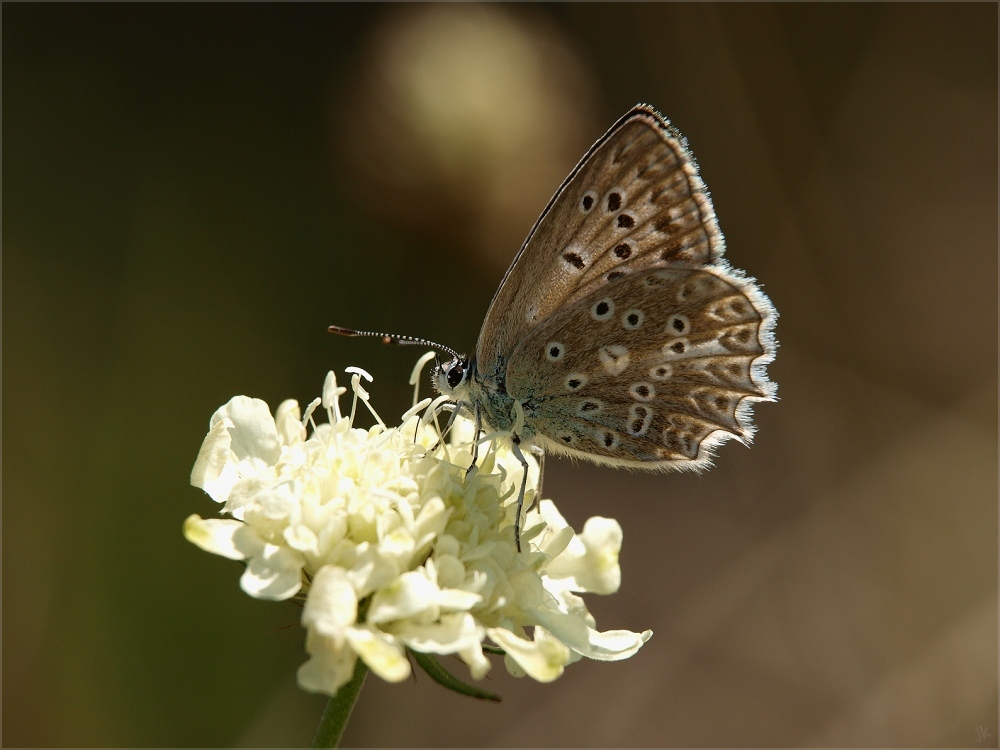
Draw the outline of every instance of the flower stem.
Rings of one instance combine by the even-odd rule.
[[[352,679],[347,684],[343,685],[329,701],[322,716],[311,746],[315,748],[334,748],[338,746],[366,677],[368,673],[368,669],[363,660],[358,657]]]

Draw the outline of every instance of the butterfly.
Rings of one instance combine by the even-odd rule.
[[[515,454],[527,470],[522,447],[613,466],[653,470],[700,469],[709,466],[715,447],[731,438],[748,444],[753,435],[751,404],[775,399],[776,387],[767,377],[766,366],[775,356],[775,307],[752,279],[723,260],[725,246],[710,199],[684,137],[652,107],[638,104],[615,123],[589,150],[552,197],[509,267],[489,307],[472,357],[418,338],[365,332],[333,326],[330,330],[341,334],[381,336],[386,343],[430,345],[451,356],[449,362],[439,360],[431,378],[437,390],[474,414],[477,431],[483,426],[510,434]],[[527,475],[525,470],[518,502],[515,540],[520,550],[520,525]]]

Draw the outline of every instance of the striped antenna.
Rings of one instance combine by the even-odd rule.
[[[454,349],[425,339],[410,336],[357,330],[340,326],[332,325],[327,328],[329,332],[349,337],[367,337],[380,338],[383,344],[392,345],[413,345],[426,346],[447,353],[457,360],[464,359]]]

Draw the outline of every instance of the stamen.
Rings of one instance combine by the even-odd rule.
[[[430,406],[422,418],[422,424],[426,424],[433,420],[437,420],[437,416],[440,411],[454,410],[455,406],[448,395],[439,395],[432,400]]]
[[[414,405],[402,415],[401,422],[405,422],[416,415],[434,401],[429,396],[420,401],[413,404]]]
[[[438,353],[434,351],[429,351],[420,358],[415,365],[410,375],[409,384],[414,386],[414,396],[413,401],[414,407],[417,403],[419,390],[419,384],[421,380],[422,371],[427,362],[437,357]]]
[[[356,374],[352,376],[352,387],[354,394],[352,401],[351,411],[348,423],[353,429],[356,411],[356,407],[359,394],[359,390],[363,391],[359,384],[360,376]]]
[[[352,408],[350,424],[353,428],[356,409],[357,399],[360,398],[365,406],[374,417],[383,430],[387,429],[385,424],[378,414],[370,404],[370,395],[360,384],[361,377],[365,375],[371,383],[372,379],[367,372],[360,368],[353,367],[349,367],[344,370],[352,373],[352,388],[355,393],[355,398],[352,404]]]
[[[329,413],[332,408],[332,415],[329,421],[332,425],[338,423],[342,417],[339,404],[339,397],[347,391],[346,387],[338,387],[335,373],[331,370],[328,374],[323,386],[322,397],[322,402],[323,406]]]
[[[354,366],[350,366],[344,369],[346,373],[357,374],[363,377],[369,383],[373,382],[373,378],[367,371],[362,368]]]
[[[312,415],[316,408],[320,406],[322,402],[321,398],[317,397],[307,406],[301,421],[303,427],[305,427],[311,422],[315,431],[315,423],[312,419]]]

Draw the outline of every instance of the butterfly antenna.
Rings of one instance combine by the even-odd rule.
[[[357,330],[340,326],[332,325],[328,327],[328,332],[350,337],[367,337],[380,338],[383,344],[392,345],[413,345],[430,347],[439,351],[444,351],[456,359],[463,358],[454,349],[425,339],[410,336]]]

